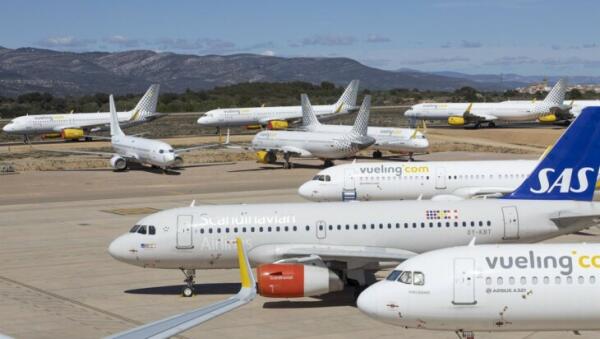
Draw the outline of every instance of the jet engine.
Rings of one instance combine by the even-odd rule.
[[[66,140],[76,140],[84,137],[84,131],[81,129],[72,128],[68,128],[61,131],[61,137]]]
[[[270,164],[272,164],[276,162],[277,158],[275,154],[276,153],[265,151],[258,151],[257,153],[256,151],[257,158],[259,163]]]
[[[118,171],[121,171],[126,169],[127,167],[127,160],[118,155],[114,155],[110,160],[111,167]]]
[[[182,157],[180,156],[176,156],[175,158],[172,166],[176,168],[178,168],[182,166],[184,162]]]
[[[287,121],[283,120],[270,120],[267,125],[267,129],[274,130],[280,130],[288,128],[289,125]]]
[[[558,120],[556,115],[554,114],[546,114],[548,115],[543,115],[539,117],[538,116],[538,121],[542,123],[552,123],[557,121]]]
[[[460,116],[450,116],[448,119],[448,124],[452,126],[463,126],[465,123],[465,118]]]
[[[328,293],[342,290],[344,286],[342,281],[337,274],[325,267],[299,264],[264,264],[257,267],[258,287],[258,291],[261,296],[289,298],[316,296]]]

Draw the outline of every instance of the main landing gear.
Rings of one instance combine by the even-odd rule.
[[[183,289],[182,292],[182,296],[185,297],[192,297],[194,294],[194,286],[195,270],[193,269],[181,269],[182,272],[185,276],[186,277],[184,281],[186,285]]]
[[[414,161],[414,157],[412,156],[414,156],[414,152],[409,152],[409,160],[410,162]]]
[[[324,168],[328,168],[334,166],[334,162],[331,160],[324,160]]]
[[[291,154],[289,153],[284,153],[283,157],[284,161],[283,166],[284,169],[292,169],[293,167],[293,163],[290,162]]]
[[[29,135],[25,134],[24,137],[23,142],[24,144],[28,144],[31,145],[31,141],[29,137]]]
[[[470,331],[466,331],[460,330],[455,332],[459,339],[474,339],[475,337],[475,336],[474,332]]]
[[[374,159],[378,159],[382,158],[382,152],[378,150],[374,151],[372,155]]]

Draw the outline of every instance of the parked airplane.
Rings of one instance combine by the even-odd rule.
[[[260,128],[267,125],[269,129],[284,129],[288,127],[290,120],[299,120],[302,116],[301,106],[282,106],[278,107],[265,107],[237,108],[217,109],[206,112],[203,116],[198,119],[197,123],[204,126],[215,127],[229,127],[246,126],[249,128]],[[356,102],[359,84],[359,80],[352,80],[339,99],[335,104],[314,106],[314,110],[319,117],[328,118],[343,114],[352,113],[357,110]]]
[[[42,134],[43,137],[50,138],[61,138],[67,140],[76,140],[84,138],[87,140],[93,139],[86,133],[107,129],[110,123],[110,113],[102,113],[97,113],[44,114],[22,116],[14,119],[3,127],[3,131],[10,134],[14,134],[23,135],[25,142],[29,142],[29,136]],[[124,127],[128,127],[151,121],[163,114],[156,113],[156,109],[160,86],[156,84],[150,86],[133,110],[125,112],[118,112],[118,118]]]
[[[422,133],[415,129],[383,127],[368,127],[367,135],[375,139],[375,143],[371,147],[375,149],[373,153],[373,158],[382,158],[382,151],[389,151],[395,153],[407,153],[411,159],[415,152],[426,152],[429,146],[429,142]],[[344,125],[329,125],[320,123],[314,111],[306,94],[301,94],[301,98],[303,118],[301,129],[312,132],[331,133],[347,133],[351,131],[352,126]]]
[[[299,195],[311,201],[377,200],[432,199],[462,199],[478,196],[495,197],[514,191],[536,166],[539,160],[494,160],[490,161],[438,161],[411,163],[385,162],[375,162],[342,164],[322,170],[309,181],[300,186],[298,190]]]
[[[268,130],[257,133],[252,142],[252,148],[256,151],[260,162],[267,163],[275,163],[278,152],[283,153],[284,163],[284,168],[292,168],[290,157],[317,157],[324,160],[324,166],[328,167],[333,165],[332,159],[339,159],[353,156],[359,151],[368,147],[375,143],[375,139],[367,135],[371,96],[365,96],[354,124],[349,131],[337,133],[327,133],[307,131],[278,131]]]
[[[556,244],[474,245],[474,239],[469,246],[443,249],[426,253],[405,261],[390,273],[386,279],[371,286],[361,293],[357,301],[358,308],[372,318],[402,327],[435,330],[450,330],[465,338],[474,338],[474,331],[563,331],[600,330],[600,289],[600,244]]]
[[[237,257],[239,263],[241,288],[237,294],[225,300],[187,312],[150,323],[105,338],[108,339],[129,339],[152,338],[169,338],[198,325],[233,310],[250,302],[256,297],[256,282],[248,258],[247,252],[240,238],[236,238],[236,245]]]
[[[167,269],[180,269],[186,276],[183,295],[192,296],[196,269],[234,268],[236,264],[233,238],[242,237],[248,246],[250,263],[257,267],[258,289],[260,295],[271,297],[289,297],[316,296],[343,289],[344,284],[367,285],[375,282],[374,273],[391,262],[403,261],[419,253],[464,244],[476,235],[481,243],[535,242],[599,225],[600,203],[590,202],[595,188],[590,183],[596,179],[600,165],[600,108],[588,108],[574,122],[524,183],[505,199],[481,199],[450,201],[417,200],[411,201],[254,204],[193,206],[166,210],[147,216],[110,244],[108,251],[116,259],[136,266]]]
[[[405,112],[405,116],[413,119],[432,120],[447,120],[448,124],[452,126],[462,126],[468,124],[473,124],[477,129],[482,123],[487,123],[489,127],[494,127],[497,121],[537,121],[546,123],[571,119],[574,116],[569,112],[570,106],[563,103],[566,89],[566,81],[562,78],[555,85],[543,101],[507,101],[496,103],[423,103],[415,105]]]
[[[118,118],[114,102],[113,96],[110,94],[109,102],[111,118],[110,122],[111,144],[114,152],[76,151],[66,151],[66,153],[84,154],[104,156],[110,157],[110,161],[111,167],[117,171],[122,171],[127,169],[130,163],[134,163],[147,164],[167,170],[169,168],[176,168],[181,166],[183,161],[181,153],[201,148],[212,147],[216,145],[204,145],[180,149],[174,149],[167,143],[159,140],[155,140],[134,136],[126,136],[119,126]]]

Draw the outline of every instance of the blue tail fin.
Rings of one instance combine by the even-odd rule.
[[[593,196],[600,165],[600,107],[590,107],[584,109],[579,116],[562,135],[551,150],[530,175],[517,189],[505,198],[512,199],[559,200],[570,200],[591,201]]]

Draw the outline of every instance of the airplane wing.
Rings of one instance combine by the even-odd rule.
[[[514,191],[515,187],[511,188],[505,187],[463,187],[465,188],[460,188],[452,192],[452,194],[463,198],[471,198],[481,196],[494,196],[508,194]]]
[[[293,154],[297,156],[305,157],[309,157],[313,155],[310,152],[300,148],[291,146],[283,146],[280,150],[280,151]]]
[[[86,151],[66,150],[44,150],[42,151],[49,152],[59,153],[66,154],[73,154],[92,155],[104,157],[111,157],[115,155],[116,155],[116,153],[106,152],[90,151]]]
[[[495,116],[490,114],[474,113],[468,112],[470,113],[465,113],[465,118],[467,114],[476,119],[483,121],[493,121],[499,119]]]
[[[170,317],[154,322],[123,332],[107,337],[113,339],[129,339],[152,338],[168,338],[189,329],[246,304],[253,300],[257,296],[256,286],[256,282],[249,263],[246,251],[241,239],[236,239],[237,245],[238,259],[240,267],[241,289],[237,294],[225,300],[194,310]]]
[[[186,148],[174,149],[175,154],[187,152],[199,149],[201,149],[216,148],[228,145],[228,143],[223,143],[225,144],[210,144],[194,146]]]
[[[284,244],[280,245],[265,245],[254,248],[250,253],[251,258],[254,255],[261,256],[262,253],[277,253],[284,258],[275,262],[303,262],[312,258],[319,258],[324,261],[337,261],[359,263],[368,263],[386,261],[390,261],[401,262],[413,256],[417,255],[417,253],[409,251],[391,248],[363,246],[349,246],[331,245],[309,244]]]

